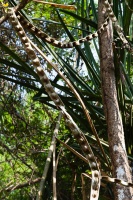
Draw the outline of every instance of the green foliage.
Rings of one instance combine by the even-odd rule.
[[[1,121],[1,125],[0,160],[1,164],[0,167],[1,175],[0,179],[1,197],[3,198],[4,193],[7,196],[5,188],[11,187],[11,185],[17,185],[21,183],[29,181],[31,176],[35,178],[41,175],[40,171],[42,171],[47,154],[47,152],[51,139],[52,134],[51,123],[49,123],[49,117],[43,109],[43,107],[38,102],[34,103],[31,99],[34,93],[33,92],[29,94],[25,95],[19,91],[19,87],[17,91],[18,92],[12,91],[12,94],[6,90],[6,95],[3,87],[3,91],[2,100],[0,105]],[[27,188],[26,190],[22,188],[23,194],[21,191],[17,190],[11,193],[8,199],[28,199],[28,196],[33,195],[34,192],[36,192],[36,188],[32,187],[31,189]],[[17,100],[19,96],[19,101]]]

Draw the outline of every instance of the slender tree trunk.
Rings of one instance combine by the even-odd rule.
[[[121,179],[125,181],[132,182],[131,173],[128,161],[125,145],[123,126],[120,112],[117,97],[116,85],[115,76],[115,68],[113,58],[113,48],[112,50],[113,34],[112,23],[110,20],[109,24],[105,30],[99,37],[100,55],[100,62],[102,91],[103,103],[104,107],[104,111],[106,119],[108,132],[108,137],[110,152],[112,167],[112,171],[113,177]],[[129,200],[133,199],[133,188],[127,187],[122,186],[117,184],[115,187],[114,192],[115,200]],[[104,21],[105,19],[105,9],[103,4],[103,0],[99,0],[98,17],[99,21],[98,24],[99,28]]]

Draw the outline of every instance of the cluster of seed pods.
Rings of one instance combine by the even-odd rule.
[[[76,124],[68,113],[65,108],[65,106],[62,101],[58,95],[55,91],[48,78],[46,74],[41,66],[40,62],[33,49],[30,43],[30,41],[26,35],[24,30],[20,23],[19,22],[17,17],[15,13],[13,8],[8,8],[8,16],[11,23],[14,29],[17,33],[21,40],[24,46],[28,56],[31,60],[33,65],[34,66],[39,77],[46,91],[50,97],[57,107],[57,108],[61,110],[66,123],[72,132],[73,135],[79,144],[81,149],[85,155],[87,159],[92,172],[92,179],[91,186],[90,199],[93,200],[98,200],[99,194],[100,185],[100,181],[101,177],[99,168],[98,167],[97,162],[89,144],[83,133]]]
[[[55,39],[49,36],[44,32],[36,27],[28,21],[19,13],[17,13],[17,17],[24,28],[25,27],[30,32],[33,34],[34,34],[39,38],[40,38],[44,41],[51,44],[51,45],[55,46],[59,48],[72,48],[76,46],[78,46],[83,43],[87,41],[91,41],[94,38],[98,37],[98,33],[99,34],[104,30],[108,23],[108,18],[106,19],[104,24],[95,32],[92,34],[88,35],[85,37],[73,42],[62,42],[58,41]]]

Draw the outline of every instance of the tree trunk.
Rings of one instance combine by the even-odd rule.
[[[125,181],[132,182],[131,173],[128,161],[125,145],[123,126],[120,112],[117,97],[116,85],[115,76],[115,68],[113,58],[113,48],[112,50],[113,34],[112,23],[113,22],[109,21],[109,24],[101,34],[99,37],[100,55],[100,67],[101,73],[102,95],[105,115],[107,124],[108,138],[112,167],[112,171],[113,177],[121,179]],[[115,200],[129,200],[133,199],[133,188],[127,187],[125,187],[121,185],[116,184],[114,191]],[[100,28],[105,19],[105,10],[104,3],[103,5],[104,0],[99,0],[98,17],[99,23],[98,21],[98,25]]]

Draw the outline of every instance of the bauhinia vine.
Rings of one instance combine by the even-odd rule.
[[[104,29],[107,26],[108,22],[108,17],[103,24],[97,31],[92,34],[88,35],[85,37],[73,42],[67,42],[65,43],[58,41],[55,39],[49,36],[44,32],[39,29],[35,26],[29,22],[19,13],[17,13],[17,17],[24,28],[28,29],[29,31],[30,32],[40,38],[44,41],[56,47],[61,48],[72,48],[76,46],[80,45],[85,42],[87,41],[91,41],[94,38],[98,37],[98,33],[99,35]]]
[[[112,182],[121,184],[127,186],[133,187],[133,183],[129,183],[119,179],[107,177],[101,177],[100,169],[99,168],[96,159],[88,142],[84,134],[79,128],[68,113],[65,108],[64,104],[58,95],[55,91],[42,67],[41,66],[40,62],[33,49],[30,43],[29,39],[26,35],[24,30],[23,27],[28,29],[31,33],[33,33],[40,38],[46,42],[47,42],[57,47],[62,48],[71,48],[76,46],[79,45],[84,42],[89,41],[98,36],[104,30],[108,23],[108,19],[109,17],[112,21],[116,30],[126,49],[127,49],[132,52],[132,50],[131,46],[124,35],[122,28],[120,27],[111,7],[108,1],[104,0],[104,5],[108,14],[107,20],[103,23],[101,27],[94,33],[87,36],[86,37],[74,42],[63,43],[54,39],[54,38],[50,37],[44,32],[40,30],[29,22],[23,18],[23,16],[19,13],[15,13],[13,8],[9,8],[8,11],[8,16],[11,23],[21,40],[30,59],[31,59],[32,63],[35,68],[40,79],[46,91],[51,99],[55,104],[60,111],[61,109],[61,111],[66,123],[71,130],[73,134],[80,146],[88,162],[92,172],[92,177],[91,190],[90,199],[93,200],[98,200],[99,195],[100,185],[101,178],[109,182]]]
[[[119,36],[122,41],[124,48],[125,48],[131,52],[133,52],[133,50],[130,44],[126,38],[124,34],[123,30],[120,26],[116,17],[115,16],[111,6],[108,1],[109,0],[104,0],[104,5],[108,14],[108,16],[104,23],[101,26],[97,31],[92,34],[88,35],[85,37],[73,42],[66,42],[64,43],[55,39],[51,37],[41,30],[37,28],[37,27],[32,24],[27,20],[18,12],[17,11],[17,16],[21,24],[33,34],[40,38],[44,41],[51,44],[52,45],[59,48],[72,48],[81,44],[87,41],[91,41],[94,38],[98,37],[99,33],[100,35],[103,30],[104,30],[108,23],[108,21],[109,17],[112,21],[117,32]]]
[[[11,23],[15,30],[18,34],[22,42],[29,57],[32,61],[33,66],[34,66],[41,81],[46,91],[50,97],[57,107],[57,108],[61,110],[66,123],[72,132],[74,136],[79,144],[87,159],[92,172],[92,178],[91,191],[91,195],[90,193],[91,200],[97,200],[99,195],[100,183],[100,179],[101,177],[99,168],[97,162],[89,144],[83,133],[78,127],[66,110],[65,107],[65,106],[58,95],[54,90],[54,89],[41,66],[38,58],[33,50],[28,38],[25,33],[23,28],[20,24],[17,18],[13,9],[14,8],[9,8],[8,11],[9,18]]]

